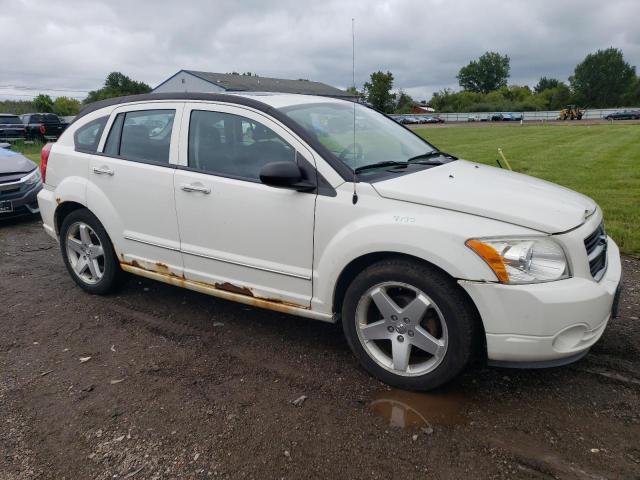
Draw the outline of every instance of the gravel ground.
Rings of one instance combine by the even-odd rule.
[[[0,224],[0,322],[0,479],[217,478],[640,478],[640,261],[624,258],[625,288],[620,317],[613,322],[589,355],[570,367],[534,371],[475,368],[447,387],[429,395],[392,390],[364,373],[351,355],[339,327],[247,307],[135,277],[117,296],[90,296],[77,289],[64,268],[57,246],[34,219]]]

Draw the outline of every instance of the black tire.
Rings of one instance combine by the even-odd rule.
[[[92,294],[105,295],[113,292],[120,288],[126,281],[128,277],[127,273],[121,269],[111,241],[106,231],[96,216],[87,209],[79,209],[72,212],[64,218],[60,230],[60,244],[63,260],[68,271],[73,280],[85,291]],[[72,266],[68,256],[66,241],[70,227],[78,222],[83,222],[91,228],[100,241],[104,252],[104,272],[102,278],[96,283],[91,284],[86,282],[78,276]]]
[[[375,263],[364,270],[355,278],[347,289],[342,309],[343,330],[353,352],[363,367],[372,375],[389,385],[402,389],[424,391],[436,388],[453,379],[465,369],[483,343],[481,323],[475,307],[454,280],[436,268],[407,259],[393,258]],[[357,330],[356,309],[361,298],[373,287],[384,282],[399,282],[410,285],[422,291],[436,304],[443,316],[448,333],[448,344],[444,356],[438,365],[428,373],[418,376],[405,376],[394,373],[380,365],[371,357],[361,342]]]

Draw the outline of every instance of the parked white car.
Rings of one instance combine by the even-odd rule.
[[[365,369],[388,384],[407,389],[432,389],[457,376],[477,355],[496,365],[533,367],[562,365],[582,357],[603,333],[615,307],[622,269],[617,246],[604,232],[602,211],[591,199],[567,189],[520,174],[462,160],[441,152],[406,128],[367,107],[335,99],[283,94],[249,94],[235,95],[180,93],[143,95],[99,102],[86,108],[57,141],[43,148],[41,171],[46,184],[38,197],[45,230],[60,241],[62,256],[73,280],[88,293],[107,294],[119,285],[127,272],[230,300],[328,322],[342,321],[349,345]],[[353,131],[354,107],[360,126]]]

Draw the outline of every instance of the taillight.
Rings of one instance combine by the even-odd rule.
[[[39,127],[39,131],[41,135],[44,135],[46,133],[46,129],[44,124],[41,124]]]
[[[46,183],[46,172],[48,160],[51,148],[54,143],[48,143],[43,146],[41,151],[41,155],[40,170],[42,178],[43,183]]]

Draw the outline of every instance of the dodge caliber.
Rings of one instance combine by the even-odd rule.
[[[517,173],[463,160],[442,151],[391,119],[367,107],[342,100],[312,96],[254,93],[232,94],[165,93],[111,99],[87,106],[56,142],[43,148],[41,166],[44,189],[37,195],[45,230],[60,242],[62,257],[72,279],[91,294],[108,294],[132,274],[246,304],[328,322],[340,322],[353,353],[364,369],[391,386],[419,390],[432,389],[450,380],[478,357],[494,365],[517,367],[559,366],[582,358],[602,334],[615,311],[621,275],[620,251],[605,231],[602,211],[590,198],[562,187]]]

